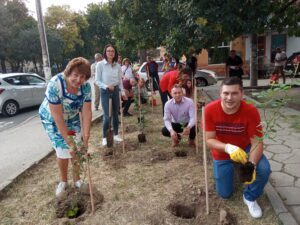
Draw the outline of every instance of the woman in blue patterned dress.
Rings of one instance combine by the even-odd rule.
[[[91,74],[89,61],[81,57],[71,59],[63,72],[58,74],[51,79],[47,87],[44,100],[39,109],[39,114],[43,125],[49,137],[56,152],[60,176],[60,182],[56,190],[56,195],[59,195],[67,186],[67,175],[69,158],[73,161],[76,160],[74,149],[74,143],[68,137],[68,131],[75,131],[75,142],[79,142],[83,139],[83,143],[86,147],[88,144],[92,114],[91,107],[91,89],[90,85],[87,81],[90,77]],[[79,188],[81,183],[78,171],[78,166],[73,166],[73,179],[75,183],[75,187]]]

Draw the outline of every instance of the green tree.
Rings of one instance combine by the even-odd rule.
[[[1,29],[0,36],[0,54],[1,68],[3,72],[7,72],[6,71],[5,61],[9,61],[12,65],[13,69],[18,67],[19,61],[15,61],[14,59],[8,57],[14,57],[17,49],[13,48],[11,44],[13,39],[15,38],[18,33],[32,25],[32,18],[28,14],[28,10],[25,5],[23,1],[17,0],[7,1],[9,0],[0,0],[0,25]]]
[[[64,48],[65,44],[63,39],[59,33],[58,31],[48,29],[47,34],[47,38],[48,46],[50,61],[52,68],[54,68],[56,69],[53,69],[52,74],[54,75],[59,72],[63,70],[64,56]]]
[[[166,45],[171,48],[179,49],[185,41],[187,48],[192,46],[197,49],[210,47],[219,45],[223,41],[230,41],[244,34],[252,35],[253,43],[256,43],[256,38],[258,34],[262,34],[267,31],[274,30],[279,32],[286,31],[291,35],[299,35],[300,5],[296,0],[283,1],[281,0],[275,0],[271,1],[267,0],[229,0],[225,1],[219,0],[204,0],[200,1],[192,0],[180,0],[176,1],[166,0],[161,0],[161,8],[166,9],[161,12],[172,27],[167,34]],[[253,57],[256,57],[256,45],[252,47]],[[251,74],[256,76],[254,76],[257,80],[257,74]],[[183,47],[180,52],[184,52]],[[255,58],[251,61],[255,62]]]
[[[164,39],[165,21],[162,17],[159,11],[160,1],[158,0],[149,1],[145,0],[117,0],[113,1],[109,1],[110,11],[111,16],[116,20],[116,23],[112,30],[114,37],[116,41],[116,44],[122,55],[127,56],[134,57],[137,49],[141,60],[145,60],[145,50],[158,47]]]
[[[41,46],[39,40],[39,35],[37,29],[37,27],[34,28],[31,28],[23,30],[11,41],[11,46],[14,50],[12,53],[14,54],[9,57],[14,62],[16,62],[16,66],[22,66],[24,62],[31,62],[34,64],[35,68],[35,72],[38,72],[37,63],[42,63],[41,60]]]
[[[49,7],[45,15],[45,23],[47,28],[51,30],[56,30],[64,40],[64,45],[63,54],[65,59],[74,57],[74,53],[77,47],[83,47],[84,43],[80,34],[80,29],[87,25],[85,19],[79,19],[80,15],[71,11],[69,5],[64,5],[62,6],[53,6]]]
[[[96,51],[102,53],[102,52],[106,44],[113,43],[112,33],[111,32],[111,28],[114,24],[114,20],[110,17],[109,11],[108,4],[98,3],[100,4],[89,4],[87,7],[87,13],[84,15],[88,23],[88,26],[83,35],[85,44],[85,48],[90,57],[94,55]]]

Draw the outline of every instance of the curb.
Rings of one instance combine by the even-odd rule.
[[[284,204],[283,201],[279,195],[276,190],[271,184],[269,181],[268,182],[265,187],[265,193],[266,193],[271,204],[276,214],[282,223],[284,225],[298,225],[294,217],[288,210]],[[205,94],[210,100],[214,100],[215,99],[204,90]],[[245,98],[254,102],[258,102],[248,96],[244,95]]]
[[[35,168],[37,166],[48,158],[53,155],[55,151],[54,150],[52,147],[50,151],[42,157],[40,159],[33,162],[26,168],[18,174],[16,176],[12,176],[12,178],[9,178],[5,183],[1,185],[0,190],[0,200],[3,196],[3,192],[4,192],[10,188],[20,177],[28,171]],[[103,114],[102,112],[97,115],[93,116],[92,119],[91,125],[92,125],[97,122],[102,120]]]

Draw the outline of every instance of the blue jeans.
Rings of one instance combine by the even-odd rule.
[[[234,168],[233,161],[229,159],[230,160],[213,160],[213,166],[214,174],[216,181],[216,190],[219,195],[223,198],[228,198],[232,195],[233,191],[234,172]],[[250,201],[254,201],[262,195],[265,186],[269,178],[271,171],[269,161],[263,154],[261,158],[257,164],[256,169],[256,180],[251,184],[245,186],[244,195],[246,199]],[[250,145],[249,145],[246,150],[247,153],[250,149]]]
[[[101,91],[101,103],[103,111],[103,138],[107,137],[106,136],[106,131],[108,130],[109,126],[109,98],[112,98],[112,118],[114,135],[117,135],[118,133],[119,120],[118,115],[120,102],[119,101],[119,89],[116,85],[113,92],[107,91],[109,90],[100,89]]]

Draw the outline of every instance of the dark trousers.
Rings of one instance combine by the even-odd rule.
[[[238,78],[242,79],[243,71],[240,67],[239,69],[235,70],[231,69],[229,69],[229,77],[240,77]]]
[[[160,83],[159,79],[159,76],[157,72],[155,73],[151,73],[150,71],[150,77],[152,78],[152,82],[153,88],[154,91],[159,90],[159,81]]]
[[[178,123],[171,123],[172,125],[173,130],[178,134],[178,133],[182,133],[183,132],[183,128],[182,124]],[[193,126],[190,130],[189,138],[190,140],[194,140],[196,135],[195,128],[195,126]],[[169,131],[165,126],[164,128],[163,126],[162,131],[163,136],[171,137],[169,136],[171,136]],[[184,127],[185,127],[189,124],[185,124]]]
[[[164,117],[164,107],[166,103],[168,100],[168,94],[167,93],[169,92],[165,91],[167,92],[162,92],[160,88],[159,90],[160,96],[162,104],[162,109],[163,115]]]
[[[112,118],[114,135],[116,135],[118,134],[118,130],[119,122],[118,115],[120,103],[119,98],[119,87],[117,86],[116,85],[113,92],[100,88],[101,98],[101,102],[103,113],[103,134],[102,132],[103,138],[106,138],[106,131],[108,130],[109,126],[109,100],[111,97],[112,101]]]
[[[128,111],[132,102],[132,97],[127,97],[129,98],[125,101],[123,101],[124,107],[123,105],[124,109],[123,107],[123,112],[124,114],[128,113]]]

